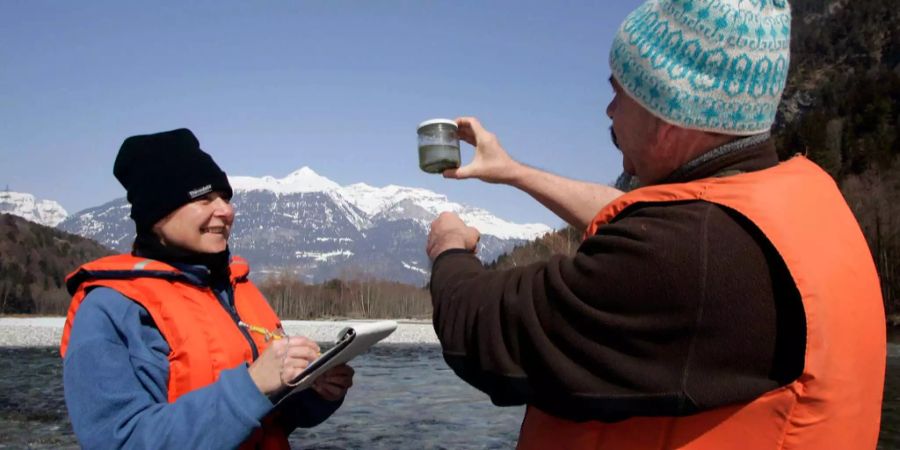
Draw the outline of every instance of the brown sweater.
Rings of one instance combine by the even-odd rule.
[[[753,398],[796,379],[802,371],[805,345],[805,321],[799,295],[781,258],[761,232],[746,219],[730,209],[702,201],[644,204],[628,208],[582,244],[574,257],[556,256],[547,261],[505,271],[489,271],[470,253],[456,249],[442,253],[433,263],[431,283],[435,326],[447,363],[461,378],[490,395],[496,405],[531,404],[557,416],[574,420],[618,421],[633,416],[663,416],[684,415]],[[768,142],[708,161],[667,181],[676,182],[728,173],[758,170],[777,164],[774,146]]]

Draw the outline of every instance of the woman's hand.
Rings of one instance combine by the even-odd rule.
[[[266,395],[277,393],[284,388],[295,378],[313,361],[318,357],[320,349],[316,342],[301,336],[292,336],[281,339],[275,340],[248,369],[250,376],[261,392]]]
[[[330,369],[314,381],[311,388],[324,399],[328,401],[336,401],[345,396],[347,391],[353,384],[354,369],[345,364],[341,364]]]

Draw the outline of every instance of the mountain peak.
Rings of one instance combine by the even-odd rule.
[[[295,179],[325,178],[317,174],[314,170],[307,166],[303,166],[303,167],[289,174],[284,180]]]
[[[55,226],[64,220],[68,214],[60,204],[51,200],[37,200],[32,194],[8,191],[0,191],[0,213],[9,213],[23,218],[32,222],[51,227]]]
[[[260,177],[238,176],[229,177],[229,181],[235,190],[243,191],[266,190],[281,194],[330,191],[340,187],[338,184],[329,179],[318,174],[309,167],[305,166],[280,179],[269,176]]]

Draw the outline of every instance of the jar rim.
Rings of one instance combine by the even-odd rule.
[[[457,127],[457,123],[453,120],[440,118],[430,119],[423,122],[418,125],[417,129],[421,129],[421,128],[429,125],[438,124],[443,124],[452,125],[453,127]]]

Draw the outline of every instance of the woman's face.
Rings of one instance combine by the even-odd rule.
[[[217,192],[213,192],[180,207],[155,224],[153,230],[164,245],[179,248],[198,253],[217,253],[225,250],[234,218],[234,210],[228,199]]]

